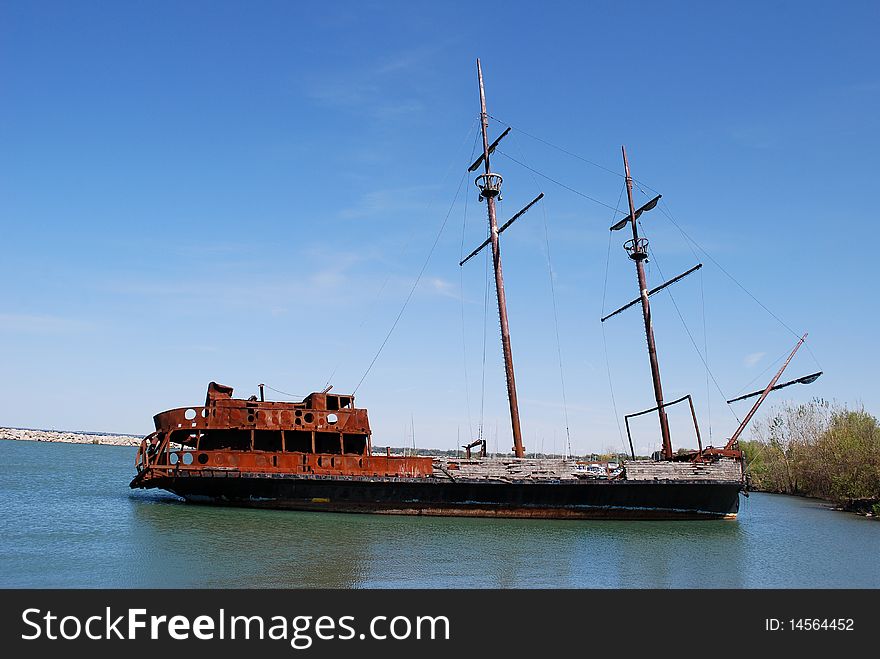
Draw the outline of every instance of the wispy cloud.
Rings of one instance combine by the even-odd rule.
[[[53,334],[77,332],[84,331],[94,327],[94,324],[83,320],[72,318],[49,315],[21,314],[8,313],[0,315],[0,331],[15,332],[33,334]]]
[[[354,110],[382,121],[395,120],[405,115],[425,111],[425,103],[418,95],[413,83],[421,78],[427,61],[442,48],[442,44],[432,44],[397,53],[365,64],[354,69],[347,69],[334,74],[325,72],[321,77],[307,83],[305,92],[308,97],[322,105]]]
[[[421,185],[389,189],[376,190],[365,194],[353,205],[340,211],[338,215],[340,219],[356,219],[373,216],[405,212],[425,211],[428,206],[427,196],[438,189],[438,185]]]
[[[257,247],[253,245],[244,244],[240,242],[230,243],[205,243],[188,241],[184,244],[174,245],[170,247],[177,253],[185,255],[189,258],[198,257],[224,257],[228,259],[236,257],[249,256],[253,254],[257,251]]]
[[[751,368],[758,364],[762,360],[766,354],[766,352],[756,352],[747,355],[744,359],[744,362],[747,367]]]
[[[461,299],[457,287],[450,282],[444,279],[436,277],[432,277],[423,280],[423,286],[429,291],[441,296],[456,299]]]
[[[355,109],[378,120],[394,120],[406,115],[424,112],[425,106],[419,99],[412,97],[387,97],[381,86],[364,81],[359,81],[355,78],[333,80],[324,80],[312,86],[307,93],[310,98],[324,105]]]
[[[200,344],[196,345],[191,345],[188,349],[195,352],[206,353],[212,353],[219,352],[219,348],[217,346],[204,344]]]

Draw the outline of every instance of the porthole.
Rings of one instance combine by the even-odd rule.
[[[335,414],[331,413],[327,415],[327,422],[330,424],[335,424],[338,420],[338,416]]]
[[[192,420],[196,417],[196,413],[195,409],[190,408],[185,411],[184,415],[186,419],[191,421]]]
[[[197,459],[200,465],[201,463],[202,465],[207,464],[208,460],[208,455],[205,453],[200,453]]]

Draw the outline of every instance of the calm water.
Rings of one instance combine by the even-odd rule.
[[[263,511],[186,505],[169,494],[129,490],[135,448],[0,441],[0,587],[723,587],[880,587],[880,522],[828,510],[816,501],[755,493],[743,501],[738,521],[684,522],[633,522],[455,519]]]

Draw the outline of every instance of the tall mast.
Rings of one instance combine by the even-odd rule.
[[[661,380],[652,324],[648,290],[644,266],[644,262],[647,258],[647,240],[638,238],[637,218],[633,200],[633,186],[625,148],[621,146],[625,171],[625,176],[633,238],[624,245],[636,265],[641,303],[643,313],[655,398],[657,404],[663,447],[663,457],[667,460],[672,459],[672,448],[668,420],[663,401],[663,396]]]
[[[481,112],[481,123],[483,147],[484,174],[477,178],[477,183],[481,190],[481,196],[486,200],[487,206],[497,299],[500,320],[502,344],[514,444],[513,449],[517,458],[524,458],[524,451],[518,407],[510,336],[503,279],[500,249],[496,213],[496,197],[499,197],[502,178],[498,175],[491,172],[489,159],[490,151],[488,139],[488,118],[480,59],[477,59]]]

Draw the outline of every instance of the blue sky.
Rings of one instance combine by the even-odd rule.
[[[414,443],[450,449],[476,432],[481,416],[491,448],[507,449],[510,437],[495,306],[484,323],[485,260],[457,261],[486,235],[485,207],[477,205],[472,176],[462,177],[473,153],[478,107],[474,59],[483,60],[493,136],[513,125],[492,166],[506,177],[502,221],[543,190],[547,198],[502,236],[511,328],[527,450],[561,448],[566,433],[545,237],[549,234],[571,440],[575,451],[621,449],[618,416],[654,404],[638,308],[607,321],[605,333],[614,397],[612,401],[599,315],[636,297],[635,275],[621,248],[622,233],[608,234],[615,212],[529,171],[521,163],[613,208],[621,197],[620,145],[625,143],[642,193],[662,192],[669,215],[717,264],[700,253],[660,209],[643,217],[652,248],[649,278],[653,286],[702,260],[704,269],[652,300],[666,399],[693,393],[706,439],[722,444],[748,405],[725,406],[723,398],[760,385],[796,338],[723,273],[718,263],[794,331],[811,334],[788,374],[827,371],[815,385],[786,389],[776,402],[822,396],[880,411],[875,340],[878,317],[873,266],[880,89],[875,31],[880,11],[877,3],[502,3],[485,19],[472,3],[140,2],[3,2],[0,6],[0,215],[4,251],[0,266],[0,425],[145,433],[155,412],[200,401],[210,379],[229,384],[246,397],[261,383],[300,395],[332,382],[339,392],[355,389],[400,309],[448,212],[448,221],[407,310],[357,395],[370,410],[376,445]],[[633,426],[638,450],[658,446],[655,418],[645,416]],[[684,410],[672,413],[674,444],[693,445]],[[710,380],[682,322],[707,358],[718,387]],[[487,330],[484,403],[481,399],[483,328]],[[610,169],[611,173],[548,146],[547,141]]]

